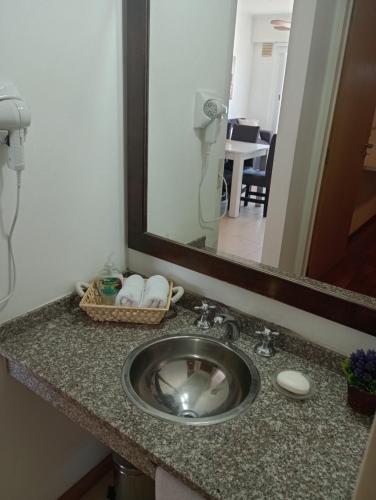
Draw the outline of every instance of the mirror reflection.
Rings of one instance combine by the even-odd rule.
[[[376,297],[376,156],[374,147],[376,124],[376,38],[373,29],[367,29],[360,2],[342,0],[327,2],[274,0],[150,0],[150,17],[148,171],[148,232],[246,265],[281,271],[287,275],[317,280],[372,297]],[[368,68],[354,79],[354,68]]]

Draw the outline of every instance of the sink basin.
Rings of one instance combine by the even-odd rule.
[[[225,344],[214,338],[204,335],[176,335],[158,338],[144,344],[133,350],[127,358],[122,371],[122,384],[127,395],[134,404],[147,413],[156,417],[181,424],[196,425],[214,424],[233,418],[246,410],[254,400],[260,388],[260,380],[258,372],[251,359],[245,354],[232,345]]]

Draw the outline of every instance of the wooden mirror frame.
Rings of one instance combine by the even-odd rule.
[[[314,314],[376,336],[376,310],[345,298],[330,294],[320,289],[319,285],[315,288],[306,284],[298,279],[288,279],[277,272],[270,274],[259,269],[249,267],[197,249],[186,246],[147,232],[147,190],[148,168],[148,83],[149,53],[149,0],[123,0],[123,28],[125,133],[127,177],[128,207],[128,247],[138,251],[218,279]]]

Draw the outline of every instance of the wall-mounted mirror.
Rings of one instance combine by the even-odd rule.
[[[375,247],[376,181],[374,147],[376,88],[376,8],[372,0],[179,0],[126,0],[124,40],[126,49],[125,70],[128,191],[128,243],[130,248],[171,262],[376,336]]]
[[[347,290],[348,297],[356,299],[371,307],[376,304],[376,151],[375,140],[376,70],[375,13],[369,13],[369,2],[297,0],[268,0],[150,0],[149,25],[149,67],[147,232],[250,267],[302,278],[307,284],[312,279]]]

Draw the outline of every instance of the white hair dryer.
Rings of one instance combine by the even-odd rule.
[[[219,217],[208,219],[204,216],[202,204],[202,198],[201,191],[207,174],[209,169],[210,157],[212,145],[216,143],[221,129],[222,121],[227,117],[227,108],[219,96],[211,92],[205,91],[197,91],[195,100],[194,121],[193,127],[196,129],[204,129],[201,138],[205,146],[203,156],[201,176],[198,191],[199,217],[200,223],[205,224],[216,222],[225,217],[228,205],[228,187],[222,171],[221,178],[222,183],[225,188],[225,209]]]
[[[194,128],[200,128],[204,129],[204,139],[206,144],[214,144],[217,140],[222,120],[227,116],[227,108],[221,99],[213,93],[198,91],[196,95],[194,118]]]
[[[7,161],[9,168],[18,171],[23,170],[25,166],[24,159],[24,145],[26,130],[31,122],[31,115],[30,110],[19,94],[17,89],[13,84],[9,83],[0,82],[0,144],[6,144],[8,147],[8,156]]]
[[[21,97],[14,85],[10,83],[0,82],[0,144],[8,146],[7,151],[7,163],[10,168],[16,171],[17,177],[17,195],[16,208],[9,232],[7,236],[10,261],[10,280],[8,293],[2,298],[0,298],[0,308],[7,304],[7,303],[14,293],[16,284],[16,265],[13,250],[12,237],[18,218],[20,203],[21,179],[21,172],[25,168],[24,155],[24,145],[26,130],[31,122],[31,115],[28,107]]]

